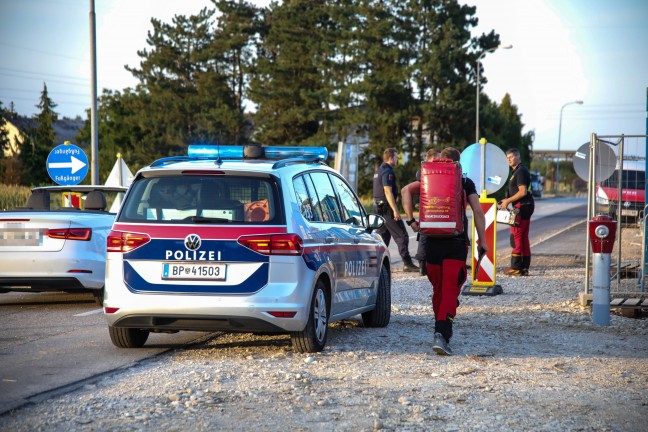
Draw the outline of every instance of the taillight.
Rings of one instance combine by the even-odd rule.
[[[51,229],[47,230],[46,234],[49,238],[58,239],[89,241],[92,235],[92,229],[88,228],[75,228],[67,229],[61,228],[63,229]]]
[[[275,317],[280,318],[291,318],[295,317],[296,313],[295,311],[268,311],[269,314]]]
[[[110,252],[123,252],[121,253],[129,252],[149,242],[151,239],[147,234],[122,232],[118,231],[111,231],[107,238],[107,251]]]
[[[265,255],[301,255],[303,248],[303,242],[300,236],[296,234],[275,234],[273,235],[242,236],[238,239],[238,243],[252,250]]]

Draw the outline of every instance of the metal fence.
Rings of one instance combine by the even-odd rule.
[[[614,248],[611,257],[610,285],[611,307],[629,310],[648,309],[648,294],[646,290],[646,204],[645,196],[646,184],[645,176],[647,135],[626,135],[604,136],[592,134],[589,146],[589,155],[580,155],[589,162],[588,197],[588,206],[587,221],[600,214],[608,214],[616,220],[616,235]],[[586,266],[587,270],[584,295],[581,296],[581,304],[586,304],[592,301],[591,285],[592,281],[590,235],[588,229],[587,236],[588,252],[586,258]],[[628,183],[626,172],[631,169],[639,171],[633,183]],[[629,195],[627,187],[636,188],[632,199],[628,199]]]

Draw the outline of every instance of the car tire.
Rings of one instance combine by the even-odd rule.
[[[391,283],[389,273],[386,267],[382,266],[380,274],[378,284],[376,302],[375,308],[369,312],[362,313],[363,324],[367,327],[385,327],[389,324],[391,315]]]
[[[150,333],[148,330],[144,330],[131,328],[122,328],[109,326],[109,332],[112,343],[119,348],[139,348],[143,347]]]
[[[291,332],[291,341],[294,350],[301,353],[310,353],[319,352],[324,349],[328,332],[328,296],[323,282],[319,280],[316,285],[311,302],[309,316],[304,330],[297,332]]]

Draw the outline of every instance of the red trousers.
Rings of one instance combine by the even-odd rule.
[[[524,219],[518,218],[519,226],[511,226],[510,230],[513,237],[513,241],[514,243],[511,255],[511,268],[519,270],[526,269],[528,270],[530,264],[531,250],[529,237],[530,219]]]
[[[465,260],[448,259],[444,259],[441,265],[428,263],[426,268],[427,272],[427,276],[432,285],[433,289],[432,303],[436,321],[452,321],[456,315],[457,306],[461,288],[465,282],[467,276]],[[450,337],[446,336],[447,340]]]

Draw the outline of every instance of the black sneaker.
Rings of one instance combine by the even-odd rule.
[[[403,272],[419,272],[420,268],[413,263],[414,262],[410,262],[408,263],[404,263],[403,268]]]
[[[439,333],[435,333],[434,338],[433,347],[433,351],[439,355],[445,355],[449,356],[452,355],[452,350],[449,346],[449,344],[443,336],[443,335]]]

